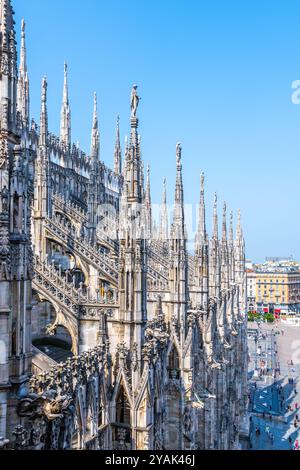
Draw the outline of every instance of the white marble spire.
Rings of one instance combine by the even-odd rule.
[[[41,104],[40,126],[40,133],[39,142],[40,146],[46,146],[47,142],[48,128],[48,123],[47,102],[47,79],[45,76],[42,80]]]
[[[91,157],[95,160],[99,160],[100,142],[99,126],[98,122],[97,101],[97,95],[95,91],[94,95],[93,116],[92,132],[91,137]]]
[[[226,202],[224,202],[223,209],[222,226],[222,241],[225,242],[227,241],[227,223],[226,219],[227,215],[227,209]]]
[[[60,136],[60,141],[66,145],[67,147],[71,145],[71,114],[69,102],[68,87],[68,71],[67,64],[65,61],[64,68],[64,77],[63,94],[63,98],[61,112]]]
[[[16,118],[17,104],[17,78],[18,74],[17,69],[17,57],[14,22],[13,11],[10,0],[0,0],[0,60],[1,64],[0,83],[0,91],[1,97],[0,108],[1,130],[8,130],[9,126],[11,131],[15,131],[17,126]]]
[[[243,237],[242,227],[241,222],[241,211],[242,210],[238,209],[238,218],[236,232],[236,238],[238,239],[242,239]]]
[[[148,236],[151,236],[152,230],[152,210],[151,199],[150,178],[150,166],[148,163],[147,168],[146,184],[145,199],[146,219],[147,230]]]
[[[161,204],[160,218],[159,237],[161,241],[165,242],[167,241],[169,237],[168,226],[168,220],[167,199],[167,195],[166,178],[164,178],[163,181],[162,206]]]
[[[207,240],[206,221],[205,205],[204,184],[204,174],[202,171],[200,178],[200,195],[199,212],[198,229],[196,239],[196,248],[200,248]]]
[[[233,244],[233,211],[230,212],[230,216],[229,233],[229,243],[232,244]]]
[[[181,156],[182,148],[179,142],[176,147],[176,170],[177,168],[176,177],[175,196],[173,217],[172,231],[176,230],[176,237],[185,238],[184,217],[184,201],[183,190],[182,171],[182,167]]]
[[[137,131],[138,127],[138,119],[136,115],[138,104],[140,99],[137,94],[137,86],[134,85],[131,96],[131,130],[129,146],[126,158],[126,164],[125,177],[127,184],[128,191],[127,196],[132,202],[142,202],[144,197],[143,170],[143,163],[141,158],[140,139]]]
[[[122,155],[120,139],[120,130],[119,126],[120,122],[120,118],[118,114],[117,119],[116,134],[116,138],[114,152],[114,172],[119,175],[121,175],[122,171]]]
[[[26,50],[25,27],[25,22],[22,18],[21,29],[21,39],[20,62],[19,71],[18,86],[17,103],[17,107],[21,117],[22,124],[25,126],[29,126],[29,106],[30,102],[29,87],[29,82],[27,66]]]
[[[218,221],[217,204],[217,195],[215,192],[214,196],[213,213],[213,227],[212,238],[218,240]]]

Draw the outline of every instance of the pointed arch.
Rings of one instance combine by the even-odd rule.
[[[167,363],[168,377],[172,379],[179,379],[180,377],[180,362],[179,353],[175,343],[173,343],[169,351],[167,358]]]
[[[118,392],[116,396],[116,423],[130,426],[131,422],[131,407],[124,387],[121,383]]]

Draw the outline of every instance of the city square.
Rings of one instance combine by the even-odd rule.
[[[258,325],[251,322],[248,330],[249,354],[249,400],[250,424],[250,448],[254,450],[298,450],[297,442],[300,438],[300,432],[298,420],[300,402],[299,397],[300,392],[299,375],[300,371],[299,354],[299,327],[287,325],[279,321],[275,325],[262,323]]]

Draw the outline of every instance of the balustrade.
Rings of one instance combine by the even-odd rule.
[[[53,262],[49,264],[46,257],[45,261],[40,261],[37,256],[34,259],[34,279],[33,281],[36,288],[47,294],[52,298],[57,301],[74,314],[78,315],[81,307],[89,307],[91,308],[107,306],[116,306],[118,299],[117,293],[115,290],[112,298],[106,295],[101,297],[100,290],[96,290],[96,296],[92,296],[90,289],[85,290],[83,285],[81,282],[79,288],[74,287],[74,281],[70,282],[67,277],[62,272],[60,265],[57,270]]]

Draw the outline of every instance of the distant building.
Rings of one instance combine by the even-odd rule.
[[[292,259],[272,258],[274,259],[268,259],[265,263],[254,265],[252,270],[246,270],[247,274],[247,307],[248,311],[256,311],[262,313],[273,313],[284,314],[290,312],[300,313],[300,263]]]
[[[247,281],[247,311],[255,311],[256,309],[256,272],[253,271],[253,269],[246,269]]]
[[[252,260],[248,259],[246,259],[245,262],[245,266],[246,270],[252,270],[253,268],[253,264]]]

